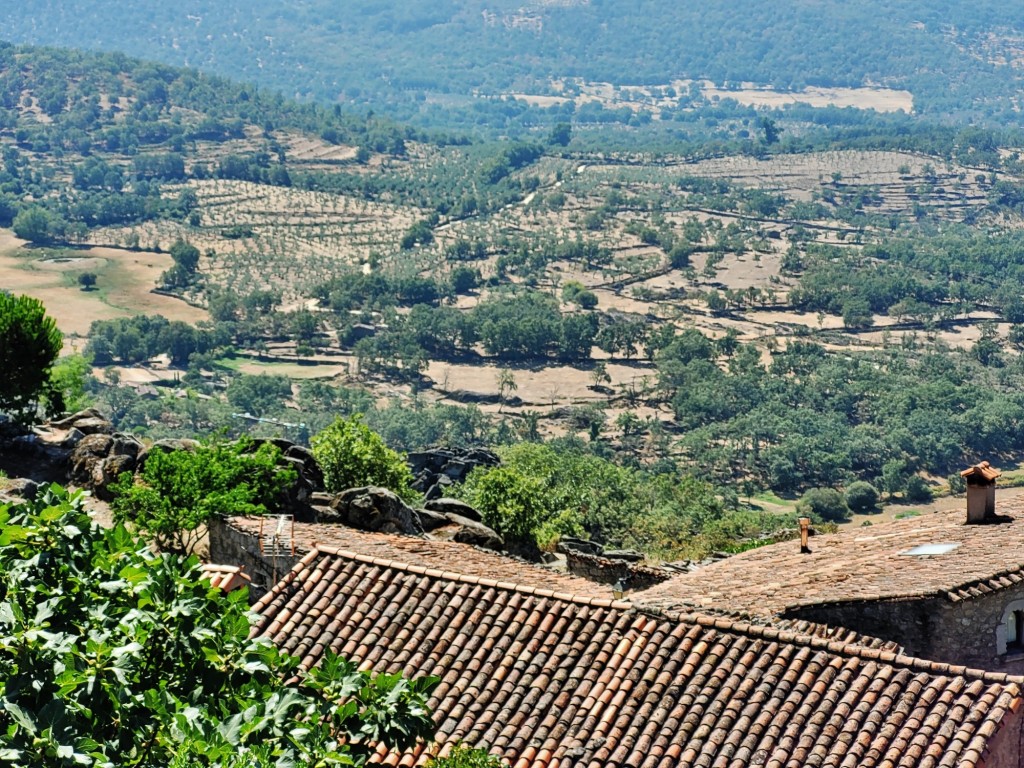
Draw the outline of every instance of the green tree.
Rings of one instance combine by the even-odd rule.
[[[906,484],[905,497],[908,502],[917,503],[923,503],[931,501],[933,497],[932,491],[926,480],[918,474],[913,474],[908,479]]]
[[[882,488],[891,498],[894,494],[903,492],[907,486],[908,473],[906,462],[901,459],[894,459],[885,463],[882,468],[882,473],[881,482]]]
[[[39,244],[47,243],[54,239],[54,230],[55,220],[53,215],[48,211],[40,206],[30,206],[20,210],[13,220],[12,227],[16,236],[22,239]]]
[[[845,491],[844,498],[847,505],[854,513],[862,513],[870,511],[875,508],[879,500],[879,496],[878,492],[873,485],[865,481],[857,481],[850,484]]]
[[[843,497],[837,490],[829,488],[811,488],[804,494],[797,506],[797,511],[803,515],[830,522],[841,522],[847,518],[849,510]]]
[[[51,369],[49,383],[45,389],[46,409],[49,414],[58,414],[62,412],[76,412],[90,406],[91,398],[85,389],[91,373],[91,361],[81,354],[72,354],[60,358]]]
[[[265,373],[256,375],[243,374],[232,379],[225,393],[229,403],[239,409],[256,416],[261,416],[281,410],[284,406],[284,401],[292,396],[292,383],[286,376]]]
[[[212,442],[194,450],[152,451],[137,479],[131,472],[124,472],[110,489],[114,496],[112,504],[115,522],[127,524],[153,539],[162,550],[183,554],[191,554],[202,538],[202,526],[216,516],[264,514],[277,508],[281,495],[296,480],[296,471],[290,467],[277,467],[281,450],[269,443],[264,443],[254,450],[252,440],[244,439],[232,444]]]
[[[498,370],[497,379],[497,383],[499,391],[499,401],[500,399],[499,413],[500,413],[506,401],[511,393],[517,390],[518,386],[514,372],[508,368],[503,368]]]
[[[388,447],[382,438],[364,423],[361,414],[355,414],[345,419],[338,418],[329,426],[312,438],[311,442],[314,455],[324,475],[326,489],[333,492],[361,486],[375,485],[387,488],[408,502],[416,501],[419,495],[410,487],[413,477],[402,455]]]
[[[252,616],[245,588],[226,595],[205,581],[197,559],[155,553],[120,526],[108,529],[96,525],[82,508],[81,498],[52,485],[33,502],[0,507],[0,759],[10,768],[48,768],[80,766],[251,768],[364,765],[380,746],[405,750],[430,737],[433,726],[425,703],[437,679],[404,680],[398,675],[373,675],[329,651],[317,669],[305,671],[298,667],[299,660],[277,650],[266,638],[250,638]]]
[[[27,296],[13,296],[0,291],[0,384],[0,411],[12,412],[23,418],[30,418],[41,395],[45,392],[50,376],[50,371],[62,347],[63,338],[53,319],[46,314],[44,305],[38,300]]]
[[[459,492],[460,497],[480,512],[484,522],[505,538],[507,544],[520,544],[535,545],[534,533],[546,514],[543,496],[543,488],[536,480],[507,467],[477,468],[470,473]]]
[[[96,285],[97,279],[97,274],[90,272],[84,272],[79,275],[77,279],[79,285],[81,285],[83,290],[88,291],[92,289]]]
[[[549,143],[553,145],[565,147],[570,143],[572,136],[572,126],[568,123],[562,122],[556,124],[552,129],[549,135]]]

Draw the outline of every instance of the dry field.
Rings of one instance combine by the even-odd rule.
[[[659,117],[661,108],[674,107],[679,103],[679,98],[670,94],[698,94],[713,102],[722,99],[731,99],[745,106],[776,108],[801,103],[816,107],[850,107],[881,112],[913,112],[913,95],[908,91],[878,87],[842,88],[809,87],[799,91],[782,91],[752,83],[744,83],[738,88],[721,89],[710,81],[679,80],[661,85],[649,86],[622,86],[606,82],[589,82],[578,79],[552,81],[553,94],[513,93],[511,97],[542,107],[548,107],[572,101],[578,106],[590,102],[597,102],[610,109],[627,107],[635,111],[646,109]]]
[[[15,293],[26,294],[42,300],[65,336],[66,349],[82,348],[91,323],[96,320],[130,316],[141,313],[160,314],[169,319],[194,323],[208,318],[207,313],[180,300],[150,292],[160,274],[172,265],[169,255],[142,251],[135,252],[113,248],[91,247],[57,251],[28,247],[7,230],[0,230],[0,286]],[[98,276],[95,290],[83,291],[77,282],[78,274],[91,271]]]

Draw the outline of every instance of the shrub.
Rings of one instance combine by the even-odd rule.
[[[280,450],[268,442],[251,452],[252,440],[241,440],[234,444],[210,443],[194,450],[156,451],[150,454],[137,481],[131,472],[124,472],[110,489],[114,495],[112,506],[115,522],[128,524],[152,538],[162,550],[191,555],[201,538],[201,526],[217,515],[263,514],[276,508],[281,493],[296,480],[294,468],[277,466]]]
[[[869,483],[865,481],[856,481],[847,488],[844,496],[846,504],[853,512],[858,513],[868,512],[876,507],[879,497],[878,491]]]
[[[932,490],[922,476],[914,474],[908,479],[905,492],[905,499],[909,502],[918,503],[931,501],[933,497]]]
[[[837,490],[829,488],[812,488],[804,494],[797,506],[797,510],[800,514],[825,521],[838,522],[845,520],[848,516],[849,510],[842,496]]]
[[[534,532],[545,516],[543,487],[530,477],[505,467],[491,468],[478,468],[472,471],[458,492],[460,497],[481,513],[484,523],[504,537],[507,543],[535,543]]]
[[[410,487],[413,477],[405,461],[404,456],[388,447],[380,436],[363,423],[361,414],[355,414],[346,419],[339,418],[311,440],[314,455],[323,473],[326,490],[334,492],[356,487],[375,485],[387,488],[408,502],[416,501],[419,495]]]

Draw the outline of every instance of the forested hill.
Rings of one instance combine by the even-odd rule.
[[[17,129],[17,143],[45,153],[53,149],[87,152],[92,148],[136,152],[140,146],[168,145],[179,153],[185,140],[223,141],[244,136],[247,128],[290,130],[321,135],[332,144],[347,143],[383,152],[398,147],[415,133],[383,118],[287,100],[279,94],[188,69],[140,61],[121,54],[97,54],[68,50],[16,46],[0,41],[0,129]]]
[[[349,0],[343,3],[319,0],[184,0],[176,3],[97,0],[24,0],[0,10],[0,28],[8,39],[17,42],[117,50],[277,87],[292,95],[387,104],[402,116],[420,115],[472,93],[489,95],[525,90],[539,94],[563,77],[636,86],[706,78],[720,85],[748,82],[784,90],[800,90],[807,86],[852,87],[879,85],[912,91],[916,112],[1002,121],[1011,118],[1024,74],[1024,21],[1019,4],[1000,0],[857,0],[781,0],[773,3],[745,0],[717,4],[690,0],[453,0]]]

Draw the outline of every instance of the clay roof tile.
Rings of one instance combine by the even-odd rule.
[[[604,598],[551,590],[539,582],[490,582],[479,574],[461,574],[338,550],[312,552],[257,605],[262,616],[255,629],[282,646],[301,649],[303,665],[315,664],[327,647],[343,647],[361,667],[413,675],[434,674],[443,678],[431,700],[440,746],[395,755],[380,751],[374,759],[388,765],[419,765],[457,739],[486,746],[513,767],[548,768],[555,766],[784,765],[890,765],[965,757],[976,760],[1021,703],[1017,681],[942,665],[938,675],[931,664],[886,650],[836,641],[810,623],[781,629],[717,615],[674,614]]]

